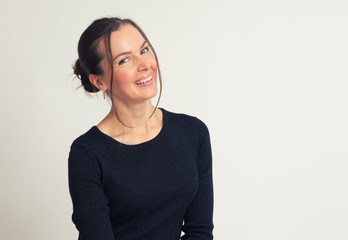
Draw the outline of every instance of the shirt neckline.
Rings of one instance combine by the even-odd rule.
[[[147,145],[152,143],[158,141],[165,132],[167,127],[167,114],[166,110],[160,107],[158,107],[162,112],[163,119],[162,122],[162,127],[159,133],[153,138],[147,141],[141,143],[135,144],[126,144],[122,143],[119,141],[102,132],[95,124],[91,129],[99,135],[103,137],[116,144],[125,148],[135,148]]]

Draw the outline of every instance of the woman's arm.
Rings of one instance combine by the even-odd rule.
[[[184,216],[184,224],[182,227],[182,231],[186,234],[181,237],[182,240],[210,240],[214,238],[212,232],[214,227],[213,222],[213,190],[212,167],[212,156],[209,132],[207,126],[202,121],[198,120],[199,124],[197,128],[198,144],[197,166],[199,177],[199,185],[198,190],[194,198],[190,204]]]
[[[72,220],[79,232],[79,240],[114,240],[112,228],[110,223],[109,214],[108,200],[105,195],[102,183],[102,175],[98,163],[92,159],[83,147],[76,144],[72,144],[68,159],[69,181],[69,187],[71,198],[72,198],[73,208]]]

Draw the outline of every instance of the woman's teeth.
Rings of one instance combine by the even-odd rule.
[[[150,76],[146,78],[138,81],[134,83],[138,84],[137,85],[146,83],[147,82],[151,80],[152,80],[152,76]]]

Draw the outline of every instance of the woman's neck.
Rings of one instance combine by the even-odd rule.
[[[112,132],[118,132],[122,131],[131,132],[138,132],[147,133],[151,132],[152,128],[156,121],[155,113],[150,119],[151,115],[155,109],[150,100],[142,103],[136,104],[131,104],[133,105],[127,104],[119,103],[114,107],[112,107],[109,113],[106,118],[109,126],[113,129]]]
[[[140,104],[127,105],[121,104],[117,104],[114,108],[112,107],[109,114],[112,114],[113,117],[116,117],[127,126],[134,127],[138,127],[144,124],[149,118],[155,107],[152,105],[150,101]]]

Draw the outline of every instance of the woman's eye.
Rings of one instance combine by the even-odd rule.
[[[127,58],[122,59],[119,63],[119,65],[121,65],[126,63],[130,60]]]
[[[141,54],[144,54],[148,52],[149,50],[149,48],[147,47],[141,50]]]

